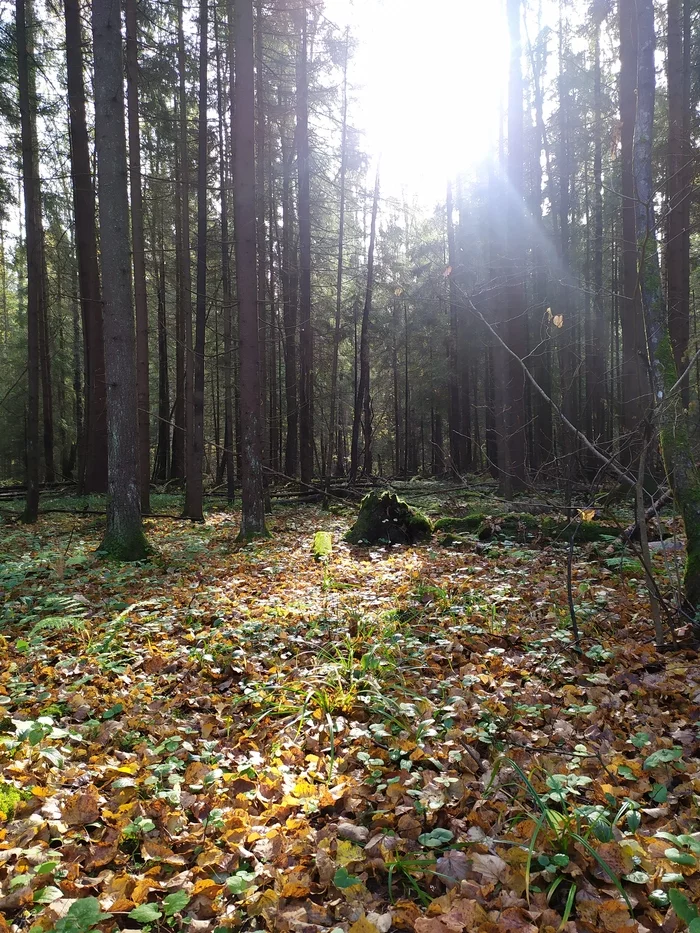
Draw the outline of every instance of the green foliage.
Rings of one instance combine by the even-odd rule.
[[[103,912],[96,897],[86,897],[78,900],[70,906],[66,916],[56,922],[54,929],[56,933],[90,933],[101,923],[111,917],[111,913]]]

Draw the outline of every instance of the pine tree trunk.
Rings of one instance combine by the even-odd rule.
[[[219,173],[221,211],[221,253],[223,304],[224,384],[224,456],[227,484],[227,499],[232,504],[235,493],[235,479],[233,445],[234,430],[233,425],[232,362],[233,347],[232,338],[232,316],[233,302],[231,282],[229,228],[228,220],[227,157],[225,142],[223,73],[217,21],[215,7],[214,14],[217,78]],[[233,72],[231,72],[231,85],[233,82]]]
[[[508,174],[509,188],[507,228],[507,253],[510,263],[508,278],[510,283],[507,290],[507,343],[520,360],[525,360],[527,353],[527,305],[525,289],[525,235],[522,221],[524,200],[523,165],[523,91],[520,30],[521,0],[508,0],[507,7],[510,43],[509,99],[508,110]],[[518,361],[508,358],[505,428],[508,451],[508,485],[513,492],[524,487],[527,479],[525,417],[525,381]]]
[[[208,141],[207,136],[208,0],[200,0],[199,13],[200,46],[199,53],[198,169],[197,190],[197,251],[195,333],[194,351],[192,355],[193,367],[192,396],[192,433],[188,452],[184,515],[193,521],[203,522],[204,406],[207,263],[207,173]]]
[[[30,1],[16,0],[16,29],[20,120],[27,265],[27,370],[26,447],[26,503],[22,518],[27,524],[37,521],[39,502],[39,382],[40,378],[39,335],[41,316],[43,261],[43,233],[38,152],[35,147],[36,135],[35,129],[37,104],[35,87],[30,78],[30,61],[33,57],[32,32],[34,25]]]
[[[307,488],[313,480],[313,337],[311,313],[311,238],[309,141],[308,118],[308,48],[306,3],[302,1],[300,15],[301,24],[299,53],[297,63],[297,149],[299,248],[299,360],[300,366],[299,389],[299,456],[301,483]]]
[[[255,535],[266,534],[263,491],[262,424],[259,372],[259,349],[256,264],[255,131],[253,36],[253,0],[237,0],[235,8],[235,72],[234,105],[235,165],[234,178],[235,234],[239,335],[242,517],[239,537],[243,540]]]
[[[109,491],[106,534],[101,549],[116,559],[139,560],[146,556],[148,549],[142,526],[137,466],[137,409],[134,316],[132,303],[126,139],[124,111],[122,36],[119,11],[110,0],[92,0],[95,103],[95,136],[97,157],[101,239],[101,265],[104,306],[105,355],[107,390]]]
[[[637,0],[637,18],[639,34],[638,62],[637,114],[634,138],[634,168],[639,279],[646,326],[652,394],[664,461],[676,502],[684,522],[687,541],[687,558],[684,581],[685,597],[692,610],[700,606],[700,475],[691,448],[689,419],[677,388],[678,372],[675,363],[662,287],[656,238],[652,153],[653,145],[655,93],[655,37],[653,0]]]
[[[620,314],[622,329],[622,376],[624,397],[623,414],[623,429],[630,433],[635,432],[643,416],[648,400],[648,388],[641,363],[645,349],[644,321],[637,280],[637,240],[635,216],[634,159],[634,132],[637,106],[636,99],[638,40],[637,32],[638,24],[636,0],[619,0],[620,38],[620,75],[619,82],[621,153],[622,278],[623,296],[620,300]],[[633,445],[623,452],[628,463],[635,457],[634,448],[639,445]]]
[[[686,150],[684,143],[684,126],[685,120],[683,26],[682,0],[668,0],[668,52],[667,59],[668,105],[667,193],[668,205],[666,236],[666,271],[669,332],[677,370],[680,374],[688,366],[687,354],[690,332],[689,300],[690,284],[688,277],[689,266],[684,254],[690,243],[685,235],[686,202],[691,197],[687,187]],[[689,403],[689,379],[687,375],[682,380],[683,403],[686,408]]]
[[[78,268],[78,281],[83,334],[85,381],[85,423],[81,441],[78,445],[78,486],[85,493],[105,492],[107,488],[107,434],[103,320],[97,252],[95,201],[86,117],[86,101],[79,0],[64,0],[66,36],[66,62],[70,136],[71,170],[75,219],[75,237]]]
[[[138,468],[142,513],[147,515],[150,511],[150,403],[149,380],[149,337],[145,256],[144,225],[140,148],[138,70],[138,32],[136,0],[125,0],[126,22],[126,56],[130,197],[133,266],[134,274],[134,299],[136,322],[136,348],[138,423]]]
[[[293,233],[294,215],[292,193],[291,168],[293,157],[293,144],[285,140],[283,124],[281,135],[282,167],[283,173],[282,196],[282,272],[284,343],[286,416],[287,425],[284,472],[288,478],[296,478],[298,467],[298,430],[299,422],[297,380],[297,259]]]
[[[329,482],[333,472],[334,445],[337,432],[337,406],[339,353],[341,330],[344,237],[347,159],[347,120],[348,106],[347,85],[349,38],[349,30],[346,28],[343,77],[342,122],[340,162],[340,187],[338,253],[336,285],[335,317],[333,337],[328,448],[327,463],[327,478]]]
[[[181,189],[180,193],[181,205],[180,225],[181,235],[180,297],[182,324],[182,342],[184,350],[184,372],[182,410],[183,414],[183,451],[182,460],[186,484],[192,465],[194,373],[194,350],[192,340],[192,290],[191,269],[189,153],[186,78],[186,59],[183,17],[183,0],[178,1],[178,53],[180,129],[179,150]]]
[[[359,377],[354,410],[351,449],[350,484],[355,482],[359,468],[359,446],[360,428],[363,427],[364,448],[364,473],[371,473],[372,454],[371,449],[372,431],[371,416],[369,331],[371,317],[374,277],[374,260],[379,193],[379,171],[377,170],[374,189],[368,256],[366,293],[361,325],[360,346]]]

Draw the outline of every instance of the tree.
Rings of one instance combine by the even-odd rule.
[[[256,241],[254,60],[253,49],[253,0],[236,0],[234,26],[235,46],[234,119],[235,157],[234,184],[234,210],[237,281],[242,450],[241,474],[242,514],[239,538],[244,540],[256,535],[266,535],[264,507],[262,451],[262,421],[259,372],[260,349],[259,344],[257,302]]]
[[[134,279],[134,299],[136,323],[136,377],[137,381],[139,478],[142,513],[150,513],[150,404],[149,381],[149,334],[145,255],[143,203],[141,169],[141,145],[139,123],[138,30],[136,0],[126,0],[126,58],[128,110],[129,165],[132,247]]]
[[[203,481],[204,427],[204,385],[206,313],[207,259],[207,166],[208,150],[207,127],[207,65],[208,0],[200,0],[199,114],[198,139],[198,168],[197,191],[198,203],[197,226],[196,323],[196,329],[193,359],[192,431],[188,451],[184,515],[194,521],[203,521]]]
[[[527,356],[527,328],[525,282],[525,246],[523,218],[524,214],[523,153],[523,89],[522,82],[520,21],[521,9],[520,0],[508,0],[507,8],[510,44],[508,127],[508,158],[507,165],[509,186],[507,228],[507,248],[511,266],[509,270],[510,284],[507,291],[507,343],[522,360]],[[511,359],[508,363],[505,424],[507,457],[504,478],[508,491],[524,487],[526,478],[525,395],[523,375],[517,363]]]
[[[92,9],[95,103],[95,140],[97,159],[101,241],[101,262],[104,308],[104,325],[107,392],[109,494],[106,533],[100,550],[120,560],[141,560],[148,554],[148,547],[142,525],[137,465],[137,407],[134,321],[129,240],[129,211],[127,187],[127,161],[124,106],[122,44],[120,10],[109,0],[93,0]]]
[[[34,55],[30,36],[34,25],[30,0],[16,0],[17,53],[22,159],[22,176],[24,195],[27,262],[27,370],[28,374],[26,424],[26,477],[27,493],[23,521],[33,524],[38,518],[39,495],[39,335],[42,317],[44,249],[39,166],[36,125],[37,104],[35,83],[31,77],[30,59]]]
[[[300,13],[300,41],[297,65],[297,149],[299,248],[299,358],[300,366],[299,389],[299,432],[301,484],[309,487],[313,478],[314,447],[313,400],[313,335],[311,313],[311,239],[308,107],[308,48],[306,3],[302,2]]]
[[[102,302],[99,277],[95,212],[95,199],[87,125],[82,33],[79,0],[64,0],[66,39],[66,61],[70,139],[71,174],[75,220],[75,239],[84,349],[85,393],[85,423],[83,431],[78,432],[79,486],[85,493],[104,492],[107,488],[107,419]]]
[[[367,279],[361,329],[359,377],[354,409],[351,450],[351,462],[349,478],[351,483],[355,482],[359,468],[359,439],[361,426],[363,427],[364,449],[364,457],[363,472],[367,475],[371,474],[372,458],[371,442],[372,436],[370,382],[370,357],[369,336],[374,280],[374,263],[379,192],[379,168],[377,168],[373,198],[367,268]]]
[[[687,556],[684,581],[685,598],[692,611],[700,605],[700,475],[690,444],[688,415],[683,406],[661,281],[656,235],[652,155],[655,102],[655,66],[654,59],[656,43],[653,0],[637,0],[638,59],[637,110],[634,138],[634,171],[638,249],[638,280],[646,327],[651,392],[666,470],[684,523],[687,541]]]
[[[686,83],[684,75],[683,25],[682,0],[668,0],[667,12],[668,22],[668,50],[667,61],[668,95],[667,194],[668,211],[666,233],[666,269],[669,330],[677,370],[682,373],[687,364],[687,352],[690,334],[690,292],[689,265],[686,255],[690,243],[685,234],[687,221],[686,203],[691,197],[688,186],[687,151],[685,143],[685,113],[690,104],[686,99]],[[686,374],[682,381],[683,406],[688,407],[690,396],[689,378]]]

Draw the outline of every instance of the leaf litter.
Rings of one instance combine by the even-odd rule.
[[[653,644],[642,577],[589,546],[576,549],[572,583],[584,642],[576,651],[570,636],[564,549],[511,542],[358,549],[343,543],[348,518],[308,507],[275,515],[272,540],[235,547],[235,514],[213,512],[203,527],[148,520],[148,532],[158,551],[150,563],[123,567],[94,559],[100,526],[86,518],[54,517],[6,536],[0,577],[4,592],[0,691],[0,931],[245,930],[453,933],[464,931],[693,931],[700,896],[700,738],[698,730],[700,667],[692,648],[659,654]],[[331,534],[334,548],[323,563],[313,559],[318,529]]]

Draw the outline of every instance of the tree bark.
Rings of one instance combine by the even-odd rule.
[[[507,290],[507,340],[509,345],[522,360],[527,356],[527,306],[525,288],[525,240],[523,222],[524,187],[523,180],[523,88],[521,58],[522,53],[520,29],[521,0],[508,0],[507,8],[510,44],[510,56],[508,110],[508,157],[507,164],[509,187],[507,227],[507,254],[511,264],[509,275],[510,283]],[[525,419],[525,395],[523,375],[516,361],[508,360],[505,421],[509,488],[513,492],[524,487],[527,479]]]
[[[142,514],[150,513],[150,403],[149,380],[149,334],[146,275],[139,118],[138,31],[136,0],[125,0],[126,24],[126,62],[128,117],[128,140],[132,246],[134,280],[134,300],[136,323],[136,366],[138,421],[138,469]]]
[[[234,436],[232,378],[232,315],[233,303],[231,281],[229,227],[228,220],[227,155],[225,143],[224,104],[224,82],[218,28],[218,22],[215,6],[214,14],[217,78],[219,173],[221,212],[221,253],[223,304],[222,308],[224,353],[224,454],[227,484],[227,499],[232,504],[235,493],[235,478],[233,444]],[[233,70],[231,70],[231,85],[233,82]],[[231,21],[229,28],[234,27]]]
[[[624,396],[623,415],[623,428],[630,433],[634,433],[644,413],[648,392],[642,365],[645,349],[644,321],[637,279],[637,240],[635,216],[634,135],[637,105],[636,98],[638,41],[636,0],[619,0],[620,38],[620,75],[619,82],[621,153],[622,171],[621,176],[622,198],[622,274],[623,294],[620,299],[620,314],[622,329],[622,375]],[[630,463],[634,456],[634,443],[627,452],[626,462]]]
[[[27,264],[27,370],[26,445],[26,479],[27,493],[23,521],[33,523],[37,521],[39,502],[39,335],[43,294],[43,232],[38,152],[36,148],[36,114],[37,106],[35,86],[30,77],[30,59],[33,55],[32,32],[34,25],[30,0],[28,4],[23,0],[16,0],[16,22],[20,119]]]
[[[94,57],[95,125],[101,236],[101,264],[104,306],[105,355],[107,390],[109,491],[106,534],[100,550],[111,556],[123,560],[140,560],[146,556],[148,549],[142,526],[139,487],[137,473],[137,409],[134,320],[131,289],[131,261],[129,243],[129,212],[127,186],[127,162],[124,106],[122,41],[120,9],[110,0],[92,0],[92,21]]]
[[[687,557],[684,581],[685,597],[692,610],[700,605],[700,473],[694,459],[689,437],[689,419],[678,390],[678,373],[674,357],[662,287],[656,238],[652,153],[653,145],[655,94],[655,37],[653,0],[637,0],[638,58],[637,114],[634,138],[634,173],[636,202],[636,225],[638,240],[638,263],[641,298],[645,318],[652,394],[664,461],[676,502],[684,521],[687,543]]]
[[[299,436],[301,481],[303,485],[311,484],[313,476],[313,337],[311,314],[311,239],[309,142],[308,119],[308,51],[306,2],[302,2],[300,16],[300,45],[297,63],[297,128],[298,212],[299,234],[299,358],[300,366],[299,389]]]
[[[372,454],[371,450],[372,432],[371,415],[369,331],[371,318],[374,276],[374,260],[379,193],[379,169],[377,169],[374,188],[368,253],[367,280],[360,336],[360,350],[359,377],[354,410],[351,449],[350,484],[355,482],[359,468],[359,446],[360,428],[363,427],[364,451],[364,465],[363,472],[367,474],[371,473]]]
[[[255,133],[253,11],[252,0],[237,0],[235,8],[235,70],[234,103],[235,162],[234,181],[235,237],[238,305],[240,390],[242,519],[239,538],[244,541],[254,535],[266,535],[263,486],[261,400],[259,376],[259,337],[258,332],[256,258]]]
[[[346,29],[345,42],[343,76],[341,148],[340,155],[340,185],[338,253],[336,283],[335,320],[334,324],[331,375],[330,409],[327,463],[327,479],[329,484],[333,471],[333,462],[337,429],[337,407],[339,351],[341,331],[342,296],[343,278],[343,263],[347,160],[347,119],[348,107],[347,84],[349,44],[349,29]]]
[[[207,266],[207,169],[208,148],[207,131],[208,0],[200,0],[199,13],[200,46],[199,53],[198,152],[197,207],[197,261],[196,282],[195,343],[192,358],[193,362],[192,431],[187,468],[184,515],[193,521],[203,522],[204,397]]]
[[[182,407],[183,419],[183,443],[184,449],[182,460],[186,485],[188,475],[192,466],[194,376],[194,350],[192,340],[192,292],[191,269],[189,156],[186,78],[186,59],[183,18],[183,0],[178,1],[178,59],[180,128],[179,153],[181,189],[180,194],[181,210],[180,221],[181,239],[180,297],[182,324],[182,338],[184,357],[184,378]]]
[[[99,276],[95,212],[95,200],[86,116],[86,100],[79,0],[64,0],[66,36],[66,62],[70,137],[71,171],[75,220],[75,235],[84,353],[85,425],[78,447],[78,487],[85,493],[105,492],[107,488],[107,440],[106,395],[102,306]]]
[[[669,120],[667,158],[667,190],[668,210],[666,232],[666,265],[667,299],[669,331],[677,370],[681,372],[687,365],[687,354],[690,332],[689,297],[690,293],[689,266],[684,254],[689,245],[686,233],[686,202],[690,197],[687,181],[688,175],[685,163],[687,159],[686,147],[684,143],[685,95],[682,0],[667,0],[668,32],[667,76],[668,86],[668,116]],[[682,381],[682,393],[684,408],[689,404],[689,378],[687,374]]]

